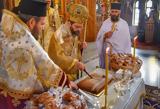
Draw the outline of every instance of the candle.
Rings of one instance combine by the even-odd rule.
[[[106,72],[105,85],[105,108],[108,109],[106,108],[107,106],[107,102],[108,88],[108,81],[109,67],[109,55],[108,57],[110,48],[108,46],[106,49],[106,56],[105,60],[106,64]]]
[[[135,58],[135,53],[136,45],[136,41],[138,37],[136,36],[134,37],[133,46],[134,46],[133,51],[133,55]]]
[[[86,38],[87,33],[86,35],[87,31],[87,21],[86,19],[85,23],[84,36],[83,42],[85,42]]]

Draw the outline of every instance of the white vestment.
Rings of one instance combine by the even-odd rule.
[[[127,22],[120,18],[120,20],[114,25],[116,25],[115,30],[112,35],[111,38],[108,38],[104,41],[103,42],[104,35],[107,31],[108,32],[112,30],[112,27],[113,23],[112,23],[110,18],[108,18],[108,19],[104,21],[99,31],[96,41],[97,48],[99,56],[101,55],[105,53],[105,50],[104,53],[103,53],[104,43],[106,46],[105,42],[107,42],[107,41],[111,43],[113,47],[112,50],[113,53],[131,53],[131,41],[130,37],[129,28]],[[103,61],[105,61],[100,59],[100,64],[102,60]]]

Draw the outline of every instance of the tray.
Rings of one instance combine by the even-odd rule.
[[[84,87],[79,85],[80,83],[81,82],[83,81],[83,83],[81,83],[82,84],[80,85],[85,84],[86,81],[86,84],[90,82],[91,85],[95,84],[93,83],[95,82],[98,86],[100,85],[98,85],[96,80],[94,81],[95,80],[91,81],[91,79],[87,76],[83,77],[85,78],[80,79],[77,83],[78,85],[80,89],[89,94],[94,96],[98,97],[104,93],[104,89],[105,85],[105,78],[104,76],[104,80],[103,79],[104,82],[101,81],[99,81],[99,84],[103,84],[102,83],[104,84],[104,86],[102,86],[100,87],[101,91],[97,93],[92,93],[92,91],[88,91],[88,89],[83,89],[86,87],[89,88],[87,86],[84,86]],[[95,75],[95,74],[99,76],[103,76],[104,75],[105,76],[105,71],[106,70],[99,70],[102,72],[100,72],[96,70],[93,72],[89,74],[94,75]],[[112,76],[110,73],[108,77],[109,77],[109,82],[108,82],[109,84],[112,80]],[[93,86],[88,86],[91,87],[91,88],[93,91],[95,86],[96,87],[95,85]],[[100,79],[100,77],[96,77],[99,79]],[[85,79],[88,78],[88,80]]]

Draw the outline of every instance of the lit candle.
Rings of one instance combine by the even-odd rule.
[[[136,45],[136,41],[138,37],[136,36],[134,37],[133,46],[134,46],[133,53],[134,58],[135,57],[135,53]]]
[[[106,72],[105,85],[105,108],[108,109],[106,108],[107,106],[107,102],[108,88],[108,81],[109,67],[109,52],[110,48],[108,46],[106,49],[106,56],[105,60],[106,64]]]

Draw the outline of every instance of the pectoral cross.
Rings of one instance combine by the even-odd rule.
[[[113,23],[111,29],[112,33],[113,32],[116,30],[117,32],[118,28],[117,30],[117,24],[115,23]]]

